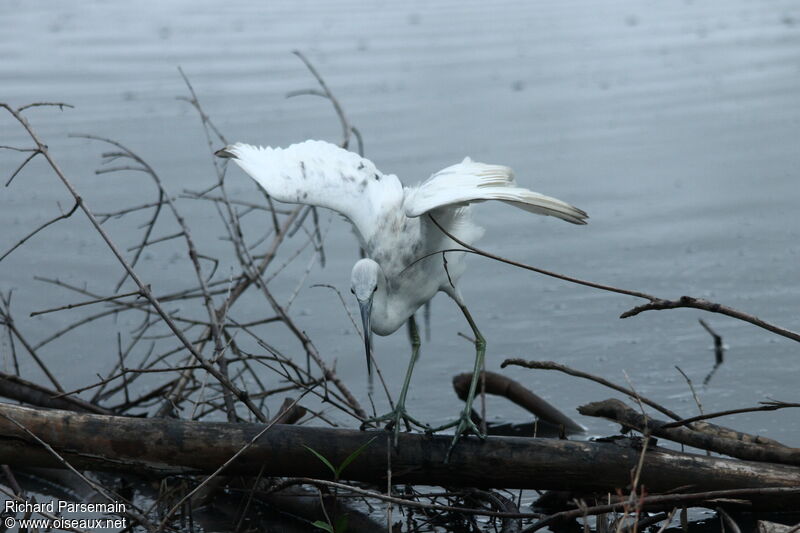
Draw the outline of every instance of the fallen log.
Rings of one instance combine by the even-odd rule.
[[[577,408],[582,415],[601,417],[617,422],[628,428],[690,446],[747,460],[800,466],[800,449],[781,446],[761,445],[691,430],[685,427],[677,427],[661,428],[668,422],[644,416],[618,399],[610,399],[599,402],[593,402]]]
[[[62,396],[56,391],[29,381],[14,375],[0,372],[0,396],[20,401],[32,405],[50,408],[111,415],[112,411],[81,399],[69,396]]]
[[[518,359],[507,359],[501,365],[501,369],[512,365],[531,369],[554,370],[595,382],[624,394],[654,408],[676,421],[680,421],[684,418],[654,401],[639,394],[635,391],[589,373],[574,369],[562,364],[551,361],[530,361]],[[693,430],[711,434],[721,437],[734,439],[753,444],[764,444],[776,446],[784,446],[783,444],[772,439],[757,435],[752,435],[704,421],[691,423],[688,427]]]
[[[77,469],[128,472],[161,476],[176,474],[206,474],[214,471],[243,449],[247,448],[221,472],[226,475],[254,475],[279,476],[330,478],[330,470],[305,447],[313,449],[336,466],[366,442],[374,439],[342,473],[339,478],[385,484],[388,467],[387,452],[392,433],[283,425],[239,424],[121,417],[35,409],[0,403],[0,463],[15,466],[64,467],[60,460],[31,435],[38,437]],[[400,434],[399,447],[390,451],[392,482],[457,487],[554,489],[558,490],[607,491],[627,487],[642,450],[609,442],[582,442],[534,438],[490,437],[483,441],[471,436],[460,440],[447,464],[443,463],[452,437],[444,435]],[[795,487],[800,485],[800,468],[709,457],[656,448],[646,450],[640,482],[651,493],[690,487],[692,491],[769,487]]]
[[[491,371],[484,371],[481,375],[480,387],[484,393],[504,397],[548,423],[556,427],[563,426],[567,434],[584,433],[586,429],[564,414],[548,402],[519,383],[508,377]],[[464,402],[467,397],[472,373],[464,373],[456,375],[453,379],[453,386],[458,397]]]

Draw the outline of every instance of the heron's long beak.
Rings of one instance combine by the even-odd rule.
[[[371,345],[371,338],[372,334],[371,329],[371,312],[373,300],[371,297],[366,300],[358,300],[362,321],[364,340],[366,355],[368,374],[370,382],[372,382],[372,368]]]

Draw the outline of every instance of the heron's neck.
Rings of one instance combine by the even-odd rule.
[[[371,316],[372,330],[379,335],[389,335],[398,329],[408,318],[402,309],[397,309],[398,300],[396,296],[389,293],[390,289],[382,270],[379,275],[378,288],[373,299]]]

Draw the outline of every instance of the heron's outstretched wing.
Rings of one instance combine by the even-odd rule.
[[[241,143],[231,145],[217,152],[218,156],[232,159],[277,201],[326,207],[340,213],[351,221],[366,243],[369,239],[383,210],[394,204],[399,209],[403,196],[402,186],[396,176],[382,174],[371,161],[328,142],[310,140],[283,148],[259,147]]]
[[[484,164],[466,158],[460,163],[446,168],[434,174],[427,180],[418,186],[407,190],[404,208],[407,216],[416,217],[435,209],[447,206],[462,206],[469,203],[490,200],[500,200],[530,212],[554,216],[575,224],[585,224],[588,216],[585,212],[560,200],[516,186],[511,168],[505,166]]]

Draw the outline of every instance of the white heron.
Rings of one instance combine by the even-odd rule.
[[[356,262],[351,273],[352,291],[360,306],[368,368],[371,376],[371,331],[383,336],[390,335],[408,321],[412,340],[412,353],[402,389],[395,410],[372,421],[389,421],[397,431],[402,421],[432,430],[408,415],[405,405],[407,390],[421,344],[413,313],[440,291],[450,296],[462,311],[474,334],[476,351],[473,373],[464,409],[456,421],[433,430],[455,427],[454,445],[461,434],[469,430],[483,437],[471,418],[471,409],[485,353],[486,343],[465,304],[457,283],[464,270],[464,252],[436,253],[456,247],[456,243],[437,228],[430,217],[450,233],[468,244],[475,242],[484,231],[471,221],[469,204],[489,200],[498,200],[536,214],[554,216],[575,224],[586,224],[585,212],[562,201],[517,186],[511,169],[505,166],[484,164],[468,159],[441,170],[417,186],[405,188],[394,174],[382,174],[371,161],[327,142],[310,140],[284,148],[258,147],[238,142],[218,151],[218,156],[232,159],[277,201],[329,208],[345,216],[353,225],[366,257]]]

